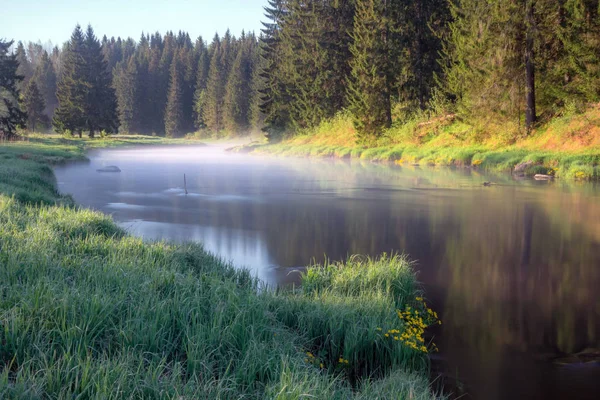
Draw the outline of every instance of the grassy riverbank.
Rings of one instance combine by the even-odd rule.
[[[128,235],[105,215],[76,207],[69,197],[58,193],[50,164],[83,159],[85,147],[103,145],[100,141],[85,144],[43,139],[0,146],[0,340],[0,398],[205,398],[349,399],[396,398],[427,399],[435,397],[427,380],[427,354],[435,345],[423,342],[423,326],[438,322],[422,301],[411,265],[405,258],[385,256],[375,260],[353,257],[345,263],[311,267],[303,278],[302,289],[267,291],[247,271],[239,270],[206,253],[199,244],[145,243]]]
[[[566,179],[583,180],[600,180],[600,104],[580,113],[565,114],[541,125],[529,135],[519,134],[516,126],[496,125],[491,122],[482,121],[467,123],[452,115],[431,119],[419,118],[396,125],[383,133],[382,137],[370,146],[359,145],[350,117],[342,114],[312,130],[308,130],[288,140],[275,144],[256,143],[235,149],[242,152],[268,153],[286,156],[301,156],[348,158],[402,164],[467,167],[495,171],[509,171],[519,164],[528,165],[523,172],[527,175],[544,174]]]

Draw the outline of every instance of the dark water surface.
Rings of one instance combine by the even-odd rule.
[[[419,278],[426,285],[427,297],[445,322],[435,337],[442,353],[445,374],[463,380],[472,399],[600,399],[600,366],[590,354],[600,348],[600,187],[591,184],[573,185],[557,182],[516,181],[509,175],[486,176],[474,171],[395,166],[327,160],[296,160],[225,154],[221,148],[201,147],[103,150],[90,153],[91,162],[56,168],[60,191],[71,193],[79,204],[112,214],[122,227],[144,238],[202,242],[207,249],[255,271],[260,278],[275,284],[297,281],[297,268],[327,257],[340,260],[353,253],[377,255],[390,251],[405,252],[418,262]],[[122,173],[100,173],[95,170],[108,165],[120,166]],[[183,173],[187,175],[188,196],[183,193]],[[482,187],[483,181],[497,182],[498,186]]]

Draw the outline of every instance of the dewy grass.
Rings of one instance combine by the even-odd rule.
[[[379,329],[409,329],[398,320],[397,310],[418,306],[419,289],[409,261],[398,256],[373,259],[351,258],[345,263],[333,263],[309,268],[299,289],[267,290],[245,270],[238,269],[205,252],[199,244],[176,245],[163,242],[147,243],[126,234],[106,215],[72,206],[56,191],[51,170],[36,157],[22,159],[14,148],[1,147],[0,154],[13,153],[22,164],[24,184],[6,183],[0,198],[0,398],[88,398],[101,399],[146,398],[296,399],[307,398],[349,399],[392,398],[435,399],[426,377],[427,355],[399,341],[384,339]],[[0,169],[7,177],[9,167],[2,161]],[[33,194],[20,200],[18,190]],[[62,156],[80,154],[69,149]],[[37,154],[32,146],[27,153]]]

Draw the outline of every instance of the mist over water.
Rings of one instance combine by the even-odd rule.
[[[268,158],[223,153],[223,148],[203,147],[117,149],[91,152],[89,164],[74,164],[55,169],[61,192],[70,193],[79,204],[112,214],[117,222],[133,234],[152,239],[201,242],[206,249],[249,269],[271,285],[298,282],[298,268],[327,257],[337,261],[351,254],[377,255],[383,252],[405,252],[415,261],[428,298],[444,322],[436,338],[449,372],[465,382],[474,399],[589,399],[596,398],[600,373],[597,363],[572,363],[573,354],[600,347],[600,187],[590,184],[569,186],[559,182],[514,181],[510,175],[485,176],[476,171],[404,167],[334,160],[303,160]],[[121,173],[100,173],[95,170],[112,165],[120,167]],[[494,181],[499,186],[483,187],[483,181]],[[186,174],[188,196],[184,190],[183,175]]]

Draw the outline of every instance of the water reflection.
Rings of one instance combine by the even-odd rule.
[[[56,170],[61,190],[72,194],[79,203],[113,214],[116,220],[136,234],[149,238],[202,241],[207,249],[252,269],[260,277],[272,283],[292,283],[298,276],[291,270],[325,256],[338,260],[355,253],[375,255],[385,251],[404,251],[417,261],[421,279],[445,323],[438,339],[451,371],[467,381],[472,397],[487,399],[595,398],[600,371],[591,364],[579,363],[564,367],[554,362],[589,348],[599,348],[600,306],[596,291],[600,284],[600,192],[595,185],[580,186],[549,182],[517,181],[506,175],[488,176],[468,170],[404,168],[365,163],[313,160],[282,160],[223,154],[210,148],[154,149],[114,150],[95,152],[89,165],[65,167]],[[98,174],[96,169],[106,165],[119,165],[121,174]],[[182,188],[184,172],[190,194],[185,196]],[[499,186],[484,188],[481,182],[492,180]]]

